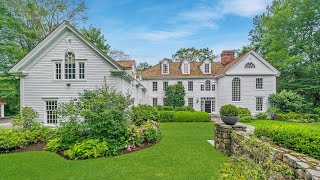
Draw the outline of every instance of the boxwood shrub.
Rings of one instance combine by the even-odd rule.
[[[267,126],[257,126],[254,132],[255,136],[262,137],[260,136],[266,137],[276,144],[281,145],[289,149],[297,151],[305,154],[320,160],[320,150],[319,146],[320,142],[320,129],[309,127],[302,127],[300,123],[286,123],[280,124],[271,124]]]
[[[172,111],[159,111],[159,116],[158,121],[161,122],[173,122],[174,113],[176,112]]]
[[[206,122],[210,121],[210,115],[208,113],[204,112],[196,111],[198,112],[196,112],[179,111],[175,112],[174,111],[173,121],[176,122]]]

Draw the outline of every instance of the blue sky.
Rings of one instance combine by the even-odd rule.
[[[181,48],[193,47],[200,48],[207,47],[214,50],[215,54],[220,54],[222,50],[239,49],[244,45],[249,43],[248,34],[252,27],[252,20],[255,15],[262,13],[271,2],[270,0],[197,0],[193,1],[189,0],[116,0],[86,0],[89,7],[88,17],[89,16],[88,24],[92,24],[101,29],[111,47],[117,49],[121,49],[138,62],[146,61],[153,64],[166,57],[170,58],[175,52]]]

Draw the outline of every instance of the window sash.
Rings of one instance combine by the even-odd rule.
[[[212,91],[215,91],[215,84],[212,84]]]
[[[205,66],[205,73],[209,73],[210,71],[210,64],[206,63]]]
[[[201,91],[204,91],[204,85],[202,83],[200,86]]]
[[[188,106],[193,107],[193,98],[188,98]]]
[[[205,83],[205,91],[210,91],[211,89],[211,83],[208,79]]]
[[[158,98],[154,98],[152,99],[153,103],[153,106],[157,106],[158,104]]]
[[[58,105],[57,100],[47,100],[46,102],[45,100],[46,110],[46,123],[49,124],[57,124],[58,122],[57,107]]]
[[[239,78],[234,78],[232,81],[232,101],[241,101],[241,83]]]
[[[153,91],[157,91],[158,87],[157,86],[157,82],[153,82]]]
[[[61,80],[62,76],[62,69],[60,61],[59,63],[55,63],[55,76],[54,76],[56,80]]]
[[[75,57],[74,53],[70,52],[69,52],[65,54],[65,79],[76,79],[76,66]]]
[[[162,73],[166,74],[167,72],[168,74],[168,64],[162,64]]]
[[[263,89],[263,78],[256,78],[256,89]]]
[[[86,78],[85,75],[85,62],[80,62],[78,63],[79,67],[79,79],[85,79]]]
[[[189,64],[185,63],[184,64],[184,74],[189,74]]]
[[[256,97],[256,111],[262,111],[263,109],[263,97]]]
[[[188,91],[193,91],[193,81],[188,81]]]
[[[163,82],[163,91],[167,91],[166,90],[168,86],[168,82],[166,81],[167,82]]]

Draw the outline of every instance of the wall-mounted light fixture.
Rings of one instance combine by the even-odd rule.
[[[196,101],[196,103],[199,103],[199,98],[197,98]]]
[[[67,83],[66,86],[70,87],[72,85],[69,83]]]

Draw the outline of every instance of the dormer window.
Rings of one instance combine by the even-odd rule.
[[[182,74],[190,74],[190,63],[186,61],[182,63]]]
[[[162,74],[169,74],[169,63],[167,62],[163,62],[162,65]]]
[[[209,63],[205,63],[204,66],[204,72],[205,74],[209,74],[210,72],[210,64]]]
[[[255,68],[255,64],[251,62],[249,62],[245,64],[245,68]]]

